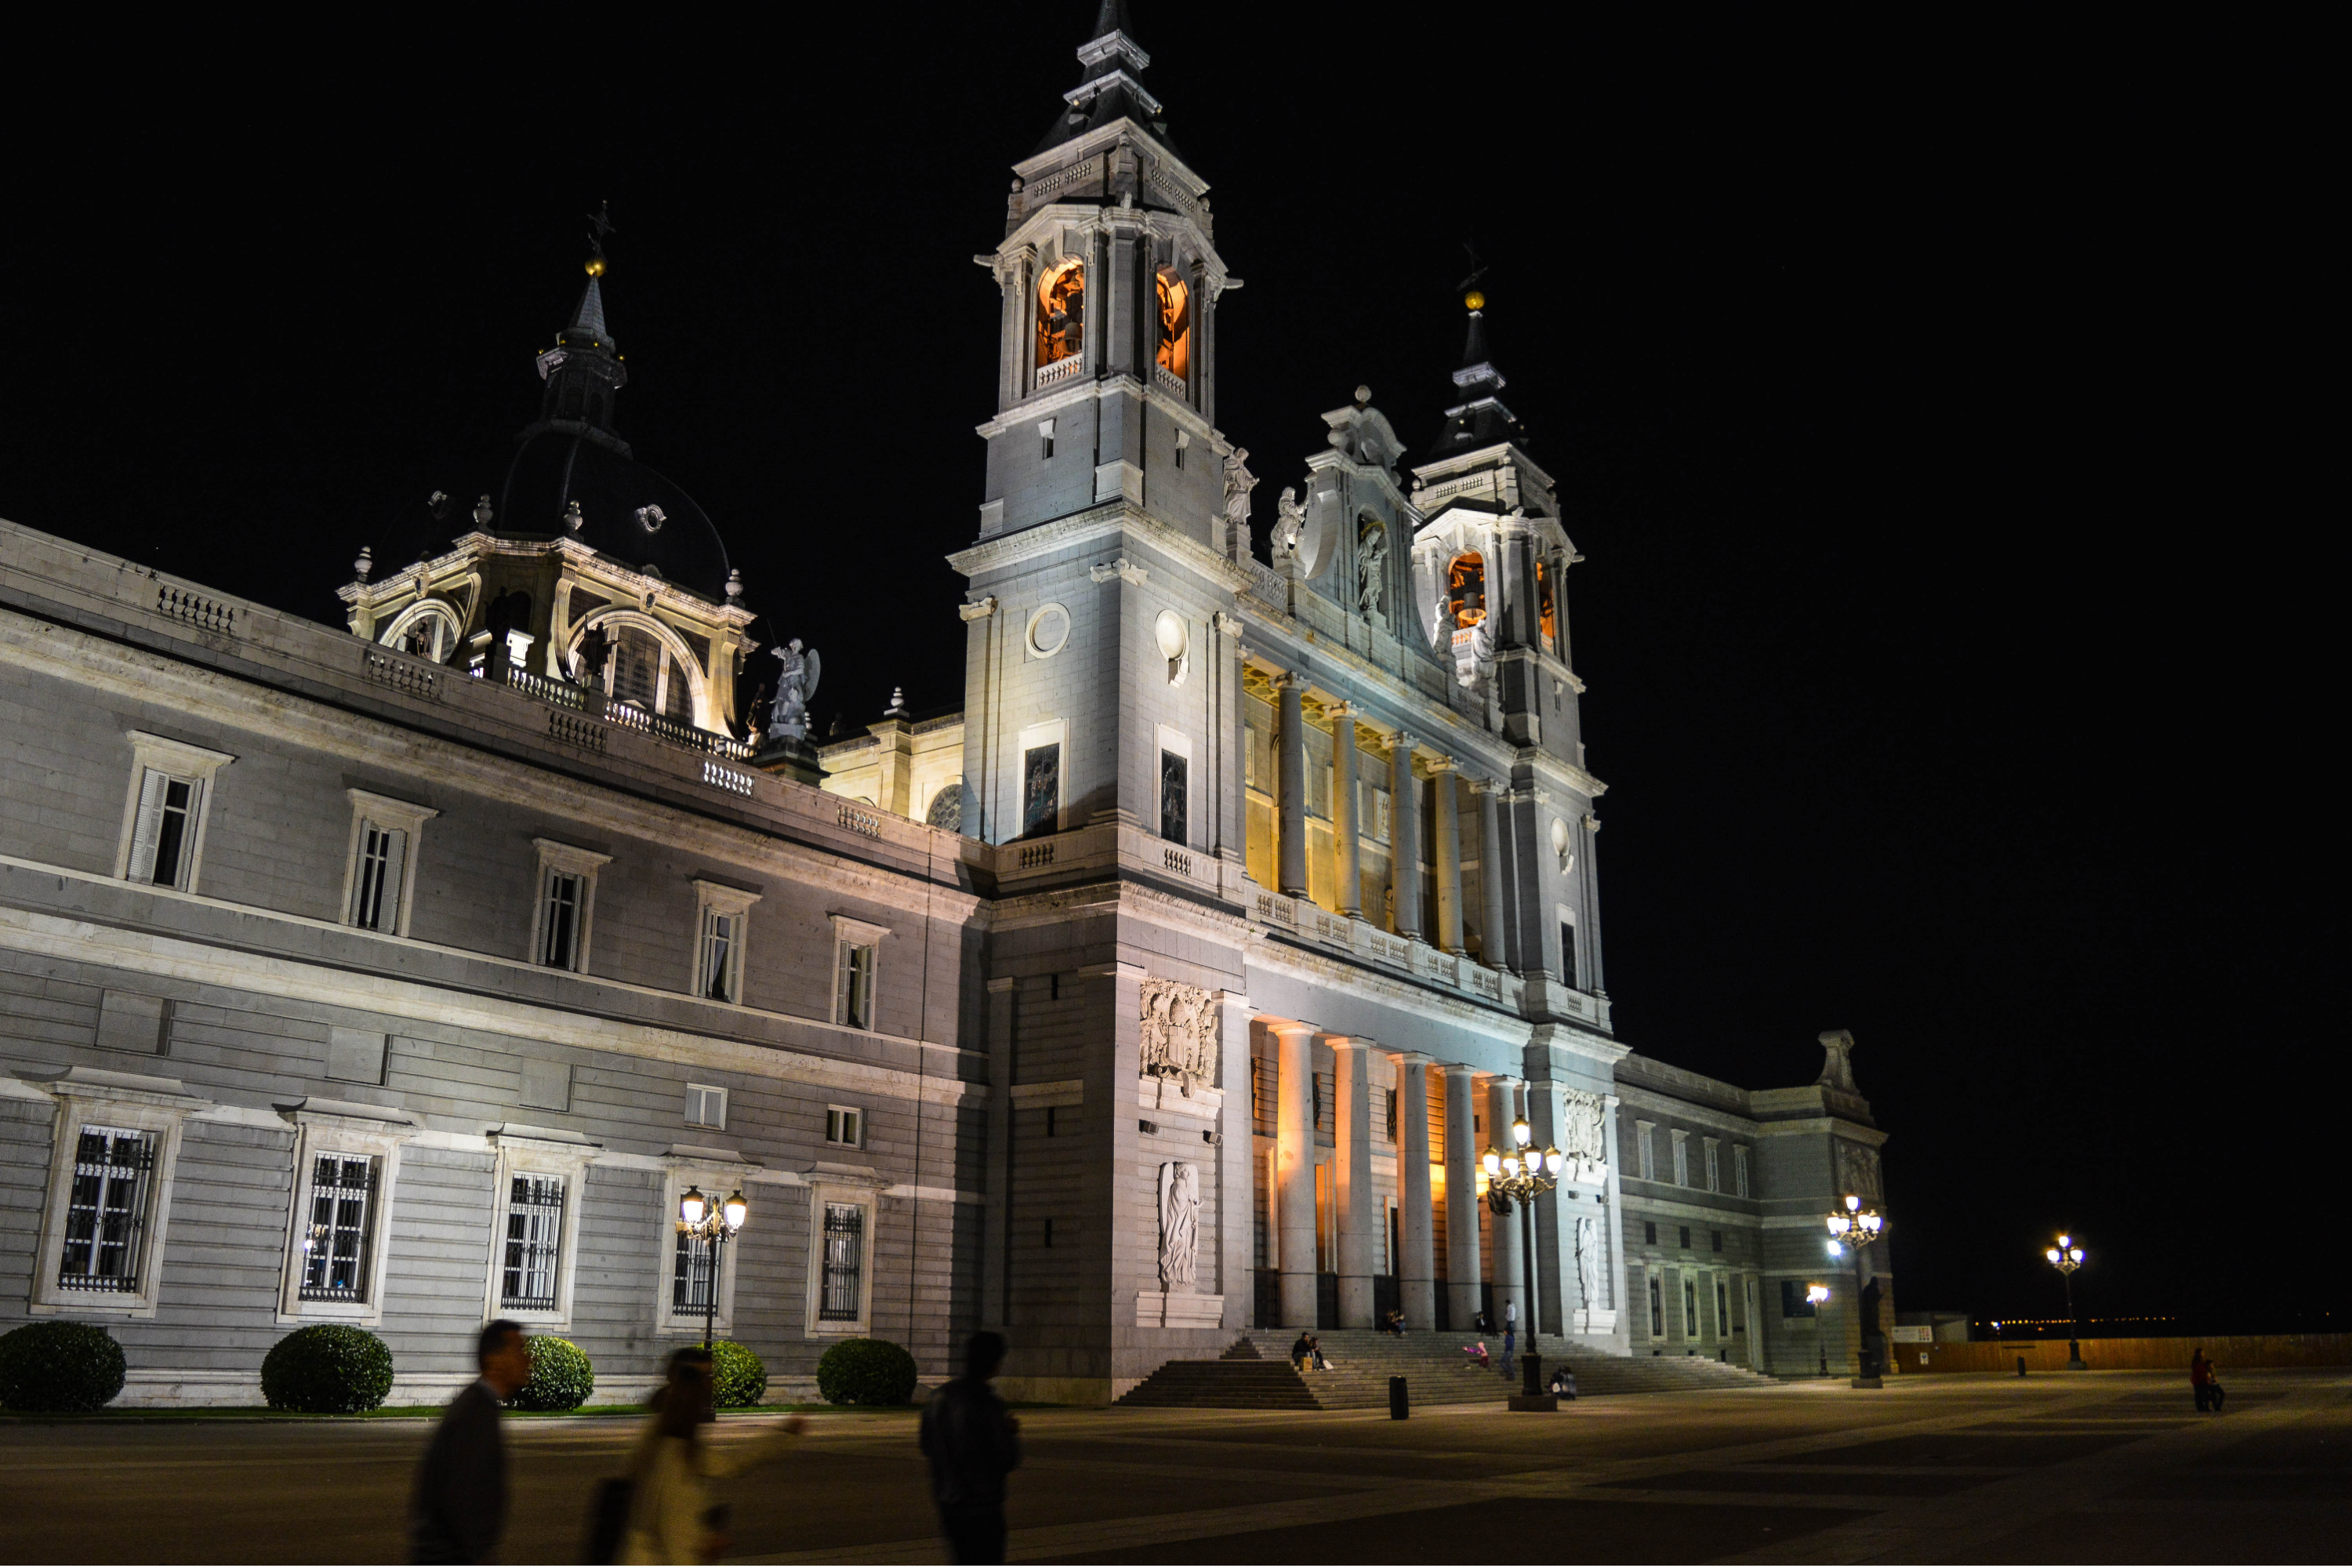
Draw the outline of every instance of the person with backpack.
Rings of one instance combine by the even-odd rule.
[[[730,1543],[723,1531],[724,1509],[712,1503],[708,1482],[741,1474],[775,1459],[807,1428],[804,1418],[793,1415],[759,1440],[739,1448],[716,1452],[703,1441],[702,1427],[714,1421],[712,1355],[698,1345],[673,1352],[667,1365],[667,1382],[656,1396],[656,1413],[635,1449],[625,1479],[606,1482],[599,1494],[594,1531],[587,1555],[589,1562],[635,1563],[698,1563],[709,1561]]]
[[[1004,1358],[1005,1343],[1003,1335],[982,1330],[967,1342],[965,1375],[944,1384],[922,1409],[919,1444],[930,1467],[934,1500],[953,1561],[960,1563],[996,1563],[1004,1562],[1007,1533],[1004,1513],[1005,1477],[1023,1461],[1018,1424],[989,1384]]]

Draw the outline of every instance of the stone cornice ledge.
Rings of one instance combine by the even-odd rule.
[[[1237,595],[1255,582],[1249,573],[1129,502],[1115,500],[1062,518],[988,539],[946,557],[950,565],[969,578],[1009,567],[1034,557],[1122,532],[1177,558],[1183,565]]]

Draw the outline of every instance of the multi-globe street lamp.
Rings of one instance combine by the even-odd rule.
[[[701,1241],[709,1250],[709,1267],[705,1302],[706,1330],[704,1350],[711,1350],[717,1300],[722,1276],[724,1245],[741,1229],[748,1217],[748,1204],[739,1187],[722,1203],[713,1205],[698,1188],[690,1185],[681,1198],[676,1228],[680,1235]]]
[[[1555,1146],[1549,1146],[1539,1153],[1532,1147],[1532,1131],[1525,1117],[1518,1117],[1511,1123],[1512,1149],[1507,1153],[1490,1145],[1482,1153],[1481,1163],[1488,1178],[1488,1201],[1498,1220],[1508,1215],[1511,1201],[1516,1200],[1522,1214],[1522,1286],[1527,1306],[1524,1389],[1528,1394],[1540,1393],[1540,1357],[1537,1350],[1537,1308],[1534,1263],[1535,1237],[1532,1220],[1532,1201],[1537,1195],[1554,1189],[1566,1166],[1566,1156]]]
[[[2085,1370],[2080,1351],[2078,1327],[2071,1295],[2071,1276],[2084,1262],[2085,1253],[2069,1234],[2062,1234],[2056,1239],[2056,1244],[2044,1251],[2046,1260],[2061,1273],[2065,1284],[2070,1341],[2069,1370]]]
[[[1825,1215],[1832,1256],[1842,1256],[1849,1249],[1853,1256],[1856,1289],[1855,1310],[1858,1315],[1864,1302],[1864,1254],[1880,1237],[1885,1220],[1875,1210],[1864,1208],[1861,1196],[1850,1193],[1844,1196],[1843,1208]],[[1875,1386],[1880,1372],[1868,1348],[1868,1327],[1856,1318],[1861,1335],[1858,1350],[1860,1375],[1856,1380],[1856,1386]]]

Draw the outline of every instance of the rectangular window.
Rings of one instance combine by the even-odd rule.
[[[1397,1089],[1390,1089],[1385,1092],[1385,1138],[1391,1145],[1399,1141],[1399,1097]]]
[[[1252,1063],[1253,1113],[1255,1131],[1271,1136],[1276,1132],[1279,1113],[1277,1064],[1275,1058],[1267,1057],[1253,1057]]]
[[[837,992],[837,1022],[853,1028],[870,1030],[873,1026],[876,969],[878,948],[875,943],[844,943],[839,948]]]
[[[558,1307],[558,1281],[565,1183],[561,1176],[521,1174],[512,1176],[509,1193],[500,1299],[502,1307],[520,1310],[554,1311]]]
[[[129,879],[180,890],[187,886],[197,812],[204,785],[200,780],[174,776],[152,768],[144,771],[132,837]]]
[[[1316,1132],[1336,1133],[1336,1074],[1318,1072],[1311,1073],[1313,1096],[1313,1126]]]
[[[1706,1189],[1711,1192],[1721,1192],[1719,1146],[1716,1140],[1708,1139],[1705,1141],[1705,1166]]]
[[[1724,1250],[1723,1244],[1723,1233],[1719,1230],[1715,1230],[1711,1233],[1711,1251],[1720,1253]]]
[[[1701,1337],[1698,1311],[1698,1300],[1695,1279],[1686,1272],[1682,1281],[1685,1310],[1684,1337],[1687,1340],[1696,1340]]]
[[[1750,1195],[1749,1151],[1747,1146],[1735,1145],[1734,1157],[1736,1194],[1743,1198]]]
[[[542,965],[575,971],[579,968],[580,939],[586,899],[586,877],[557,869],[546,872],[542,915],[542,942],[539,961]]]
[[[862,1205],[829,1203],[824,1207],[823,1272],[818,1316],[820,1322],[856,1322],[861,1315],[864,1213]]]
[[[301,1239],[303,1272],[298,1295],[304,1300],[358,1302],[366,1300],[377,1176],[377,1163],[371,1157],[331,1152],[318,1155],[313,1166],[309,1222]]]
[[[677,1230],[674,1250],[671,1302],[673,1312],[682,1316],[701,1316],[711,1311],[717,1287],[714,1272],[715,1247],[698,1234]]]
[[[1049,1105],[1045,1110],[1045,1136],[1049,1139],[1057,1136],[1057,1107]]]
[[[1024,836],[1055,833],[1057,829],[1061,787],[1061,744],[1055,742],[1028,749],[1024,754],[1022,829]]]
[[[739,932],[741,916],[707,906],[702,910],[699,959],[697,967],[698,994],[708,999],[731,1003],[739,1001]]]
[[[392,931],[396,927],[400,905],[401,889],[406,864],[406,832],[384,827],[373,822],[362,823],[361,842],[351,924],[372,931]]]
[[[155,1156],[155,1136],[150,1131],[86,1125],[79,1132],[58,1285],[60,1289],[137,1293],[150,1181]]]
[[[1654,1221],[1643,1221],[1644,1245],[1656,1246],[1658,1242],[1657,1224]]]
[[[685,1120],[687,1126],[719,1131],[726,1128],[728,1091],[725,1088],[688,1083],[686,1093]]]
[[[1654,1339],[1664,1339],[1665,1332],[1662,1280],[1654,1274],[1648,1277],[1647,1287],[1651,1335]]]
[[[1655,1168],[1654,1135],[1654,1125],[1645,1121],[1637,1122],[1640,1176],[1645,1180],[1655,1180]]]
[[[1690,1186],[1687,1134],[1678,1130],[1671,1133],[1675,1184]]]
[[[1054,1247],[1054,1216],[1046,1215],[1043,1222],[1043,1246],[1049,1250]]]
[[[1560,936],[1562,958],[1562,978],[1571,989],[1581,989],[1580,973],[1577,954],[1574,924],[1564,921],[1560,925]]]
[[[1727,1284],[1719,1278],[1716,1280],[1717,1337],[1720,1339],[1728,1338],[1730,1333],[1730,1320]]]
[[[1163,749],[1160,753],[1160,835],[1164,838],[1181,845],[1188,841],[1189,808],[1189,760],[1183,756]]]
[[[863,1117],[860,1110],[835,1106],[827,1110],[825,1141],[829,1144],[852,1148],[862,1148]],[[1053,1108],[1048,1107],[1049,1124]]]
[[[1686,1250],[1690,1249],[1692,1243],[1692,1234],[1690,1226],[1685,1226],[1678,1227],[1678,1245],[1681,1249]]]
[[[1810,1319],[1817,1316],[1816,1304],[1807,1299],[1807,1287],[1803,1281],[1783,1279],[1780,1283],[1783,1319]]]

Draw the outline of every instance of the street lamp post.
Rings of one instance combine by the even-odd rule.
[[[1831,1299],[1831,1291],[1827,1286],[1818,1283],[1808,1283],[1805,1300],[1813,1309],[1818,1324],[1818,1312],[1821,1305]],[[1820,1375],[1825,1379],[1829,1374],[1826,1360],[1825,1344],[1821,1342],[1817,1333],[1817,1348],[1820,1359]]]
[[[1885,1219],[1874,1210],[1864,1208],[1861,1196],[1850,1194],[1843,1198],[1843,1207],[1825,1216],[1832,1256],[1850,1249],[1853,1255],[1856,1289],[1854,1309],[1860,1335],[1858,1355],[1860,1375],[1854,1379],[1854,1387],[1880,1387],[1880,1371],[1869,1353],[1867,1327],[1859,1318],[1864,1303],[1864,1256],[1868,1247],[1880,1238]]]
[[[2080,1351],[2078,1327],[2071,1295],[2071,1276],[2084,1262],[2085,1253],[2069,1235],[2061,1234],[2054,1246],[2045,1250],[2045,1259],[2059,1271],[2065,1283],[2070,1338],[2069,1370],[2085,1370]]]
[[[1480,1162],[1488,1178],[1489,1204],[1499,1221],[1507,1215],[1513,1199],[1522,1210],[1522,1287],[1528,1303],[1522,1393],[1529,1397],[1542,1394],[1540,1376],[1541,1359],[1538,1350],[1534,1258],[1535,1245],[1531,1203],[1537,1195],[1555,1189],[1567,1158],[1553,1145],[1539,1153],[1532,1148],[1532,1130],[1523,1116],[1511,1124],[1512,1150],[1506,1154],[1491,1145],[1484,1151]]]
[[[709,1269],[705,1303],[706,1328],[704,1348],[707,1353],[712,1347],[716,1304],[722,1275],[724,1245],[741,1229],[748,1217],[748,1204],[739,1187],[722,1203],[713,1205],[698,1188],[690,1185],[680,1200],[677,1232],[701,1241],[709,1248]]]

